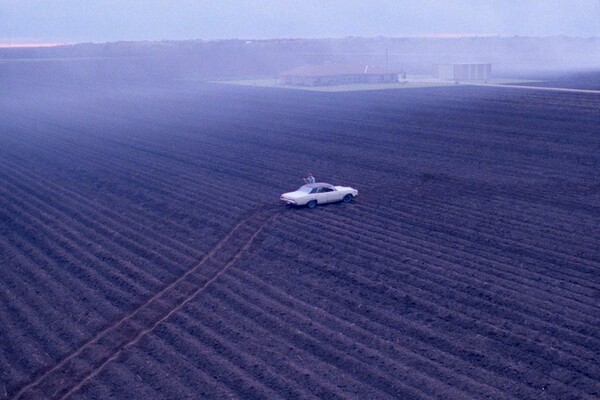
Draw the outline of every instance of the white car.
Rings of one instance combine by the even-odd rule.
[[[347,203],[353,200],[358,194],[357,190],[350,187],[336,186],[326,183],[315,183],[311,184],[306,184],[295,191],[282,194],[280,198],[282,201],[290,205],[302,206],[305,205],[309,208],[314,208],[317,204],[321,204],[339,201],[342,201]]]

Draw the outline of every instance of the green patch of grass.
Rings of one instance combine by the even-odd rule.
[[[298,90],[302,90],[324,92],[337,92],[360,91],[395,89],[417,88],[454,85],[454,82],[432,81],[413,81],[389,83],[371,84],[349,84],[330,86],[306,86],[286,85],[280,84],[278,79],[247,79],[243,80],[234,80],[212,81],[211,83],[261,87]]]
[[[483,83],[483,81],[462,81],[457,84],[453,81],[444,81],[425,76],[409,76],[405,82],[384,83],[376,84],[363,84],[359,83],[329,86],[301,86],[280,84],[278,79],[256,79],[226,80],[210,81],[210,83],[272,88],[310,91],[325,92],[338,92],[361,91],[399,89],[405,89],[435,87],[451,86],[478,83]],[[497,78],[486,81],[487,84],[493,84],[502,85],[528,83],[537,82],[532,80],[507,79]]]

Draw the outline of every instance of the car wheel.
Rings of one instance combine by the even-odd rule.
[[[343,202],[348,203],[351,201],[352,201],[353,197],[351,194],[346,194],[343,198]]]
[[[312,200],[308,202],[307,205],[308,208],[311,209],[315,208],[317,206],[317,202],[316,200]]]

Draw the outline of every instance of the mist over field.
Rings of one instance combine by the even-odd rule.
[[[0,400],[167,399],[600,399],[600,41],[598,0],[413,1],[147,1],[0,0]],[[436,75],[435,64],[448,64],[451,75]],[[304,71],[299,81],[284,81],[293,69]],[[317,182],[304,187],[311,173]]]
[[[495,71],[502,75],[526,72],[565,72],[584,69],[591,70],[600,68],[600,38],[583,39],[560,37],[537,38],[515,37],[510,38],[488,37],[444,39],[434,38],[357,38],[341,39],[287,39],[265,40],[187,41],[152,42],[124,42],[101,44],[82,44],[48,48],[0,49],[0,60],[4,60],[3,68],[9,67],[8,63],[15,63],[13,70],[32,68],[27,62],[40,62],[37,68],[65,66],[65,71],[77,75],[110,74],[110,68],[115,67],[114,75],[123,74],[131,78],[162,74],[166,78],[198,77],[221,78],[237,78],[257,76],[274,76],[288,69],[307,64],[346,63],[385,65],[387,60],[390,69],[399,71],[404,69],[410,73],[422,74],[431,73],[433,63],[492,63]]]
[[[494,74],[520,76],[536,73],[555,74],[600,68],[600,33],[599,29],[600,4],[597,0],[563,1],[494,1],[484,2],[465,0],[449,2],[430,0],[417,2],[380,0],[363,3],[336,0],[327,2],[286,0],[277,2],[262,1],[182,2],[171,6],[159,1],[99,1],[87,6],[72,0],[64,0],[48,3],[27,0],[0,3],[0,58],[4,69],[0,79],[8,74],[38,70],[59,77],[64,74],[65,82],[82,77],[121,79],[226,79],[275,77],[280,73],[299,66],[343,63],[385,65],[394,70],[415,74],[430,74],[434,63],[492,63]],[[49,61],[33,65],[23,63],[27,61]],[[66,45],[55,47],[31,47],[38,46]]]

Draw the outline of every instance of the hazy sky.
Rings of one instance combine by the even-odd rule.
[[[600,0],[410,0],[378,0],[368,1],[346,0],[237,0],[194,1],[179,0],[0,0],[0,43],[87,42],[100,42],[126,40],[162,40],[240,38],[253,39],[288,37],[299,38],[362,36],[440,36],[465,35],[537,36],[560,35],[583,37],[600,36]]]

